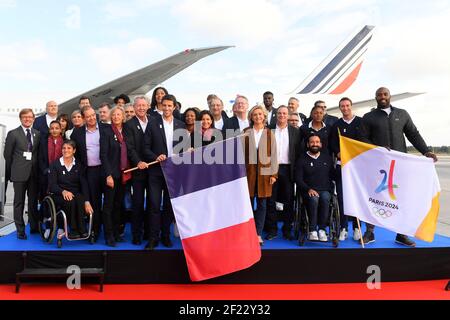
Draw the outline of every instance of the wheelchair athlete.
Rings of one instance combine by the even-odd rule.
[[[303,201],[306,206],[309,222],[308,239],[312,241],[318,241],[325,242],[329,240],[326,232],[326,228],[329,220],[331,193],[333,189],[332,178],[334,175],[334,170],[332,158],[326,151],[322,152],[322,145],[320,136],[316,134],[311,134],[307,140],[307,151],[300,156],[296,163],[296,180],[297,186],[300,190]]]
[[[76,143],[70,140],[65,142],[62,147],[62,157],[51,164],[49,170],[49,190],[57,206],[65,212],[68,218],[70,228],[69,239],[76,239],[85,238],[88,236],[85,225],[84,218],[85,214],[92,214],[93,210],[89,202],[84,200],[88,199],[88,187],[81,164],[75,161],[74,155],[76,151]]]

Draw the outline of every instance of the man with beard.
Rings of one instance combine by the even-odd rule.
[[[386,87],[381,87],[376,92],[377,108],[364,115],[363,119],[364,131],[364,139],[370,143],[390,149],[406,153],[407,151],[404,135],[408,138],[409,142],[420,152],[425,156],[431,158],[436,162],[437,158],[435,154],[431,152],[427,145],[414,124],[410,116],[406,110],[395,108],[390,103],[391,93]],[[367,228],[363,238],[364,243],[367,244],[375,241],[374,230],[374,225],[366,224]],[[415,247],[415,242],[405,235],[397,234],[396,238],[396,242],[406,246]]]
[[[309,240],[325,242],[328,240],[326,231],[329,215],[329,205],[331,197],[333,168],[333,164],[331,156],[326,152],[321,152],[322,148],[321,138],[318,134],[314,133],[308,137],[307,144],[307,151],[300,156],[296,163],[295,171],[297,187],[299,188],[306,206],[309,219]]]

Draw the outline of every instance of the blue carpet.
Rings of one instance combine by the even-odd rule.
[[[89,244],[87,240],[70,242],[63,238],[63,247],[59,250],[56,245],[56,238],[49,244],[42,241],[39,234],[30,235],[27,229],[28,240],[18,240],[15,232],[9,235],[0,238],[0,251],[51,251],[55,250],[74,251],[79,251],[88,250],[92,251],[99,250],[142,250],[147,242],[145,240],[141,246],[136,246],[131,243],[131,233],[128,225],[125,236],[125,242],[120,243],[114,248],[106,246],[103,237],[94,245]],[[276,238],[270,241],[265,240],[262,250],[274,250],[297,249],[301,250],[310,249],[328,249],[333,248],[331,242],[323,243],[307,241],[303,247],[299,246],[297,241],[288,241],[282,238],[281,231]],[[375,230],[375,237],[376,241],[366,246],[367,249],[396,248],[404,248],[406,247],[395,243],[395,233],[378,227]],[[417,248],[450,247],[450,238],[437,235],[432,243],[416,240]],[[339,243],[338,249],[357,249],[361,248],[360,243],[353,240],[352,235],[352,230],[349,234],[349,239]],[[182,250],[181,242],[179,238],[172,238],[174,246],[170,249],[166,248],[160,244],[156,250]]]

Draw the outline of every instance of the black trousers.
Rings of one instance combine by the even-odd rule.
[[[293,210],[294,194],[294,183],[291,178],[290,165],[279,165],[278,178],[272,188],[272,195],[268,202],[268,206],[265,227],[266,225],[267,232],[276,234],[278,229],[277,225],[276,202],[280,202],[284,204],[283,211],[283,225],[282,229],[283,233],[289,233],[292,228],[294,214]]]
[[[71,201],[65,201],[62,195],[53,195],[52,197],[56,203],[57,207],[61,208],[65,213],[70,227],[70,231],[73,233],[77,233],[82,234],[86,232],[85,221],[84,223],[85,212],[84,208],[85,200],[84,196],[81,194],[75,194],[75,198]]]
[[[114,188],[111,188],[105,185],[104,198],[103,215],[102,213],[105,238],[106,239],[111,237],[118,238],[120,234],[119,230],[121,222],[121,218],[124,214],[124,208],[123,203],[125,190],[125,186],[121,182],[121,178],[114,178]]]
[[[39,229],[38,224],[37,206],[38,194],[38,182],[37,175],[31,174],[28,180],[24,182],[13,182],[14,194],[14,200],[13,204],[14,208],[14,218],[17,231],[18,234],[22,234],[25,233],[25,223],[23,218],[23,214],[25,202],[25,197],[28,196],[28,217],[31,230],[37,231]]]
[[[150,204],[149,195],[148,180],[140,180],[134,179],[132,182],[132,195],[133,209],[132,213],[131,222],[132,233],[133,237],[142,237],[142,231],[144,228],[144,233],[149,233],[149,226],[150,222],[149,215],[149,208]]]
[[[150,231],[149,240],[160,240],[160,232],[162,237],[169,237],[170,233],[170,225],[174,219],[174,216],[166,183],[163,176],[149,175],[148,179],[149,187],[150,211],[149,209],[150,225]],[[161,202],[162,204],[162,211],[161,208]]]
[[[88,167],[86,171],[86,178],[88,183],[89,191],[89,200],[92,207],[94,211],[93,220],[93,231],[96,236],[100,233],[100,229],[102,222],[102,194],[104,190],[104,186],[106,182],[105,178],[101,175],[101,166],[97,166],[93,167]]]

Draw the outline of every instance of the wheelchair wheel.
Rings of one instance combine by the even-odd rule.
[[[340,222],[340,214],[338,205],[337,198],[334,194],[332,197],[331,205],[330,224],[330,234],[333,246],[337,248],[339,244]]]
[[[46,196],[43,200],[41,204],[40,210],[39,229],[42,240],[47,243],[51,243],[54,237],[57,230],[56,212],[56,208],[54,200],[50,196]]]

